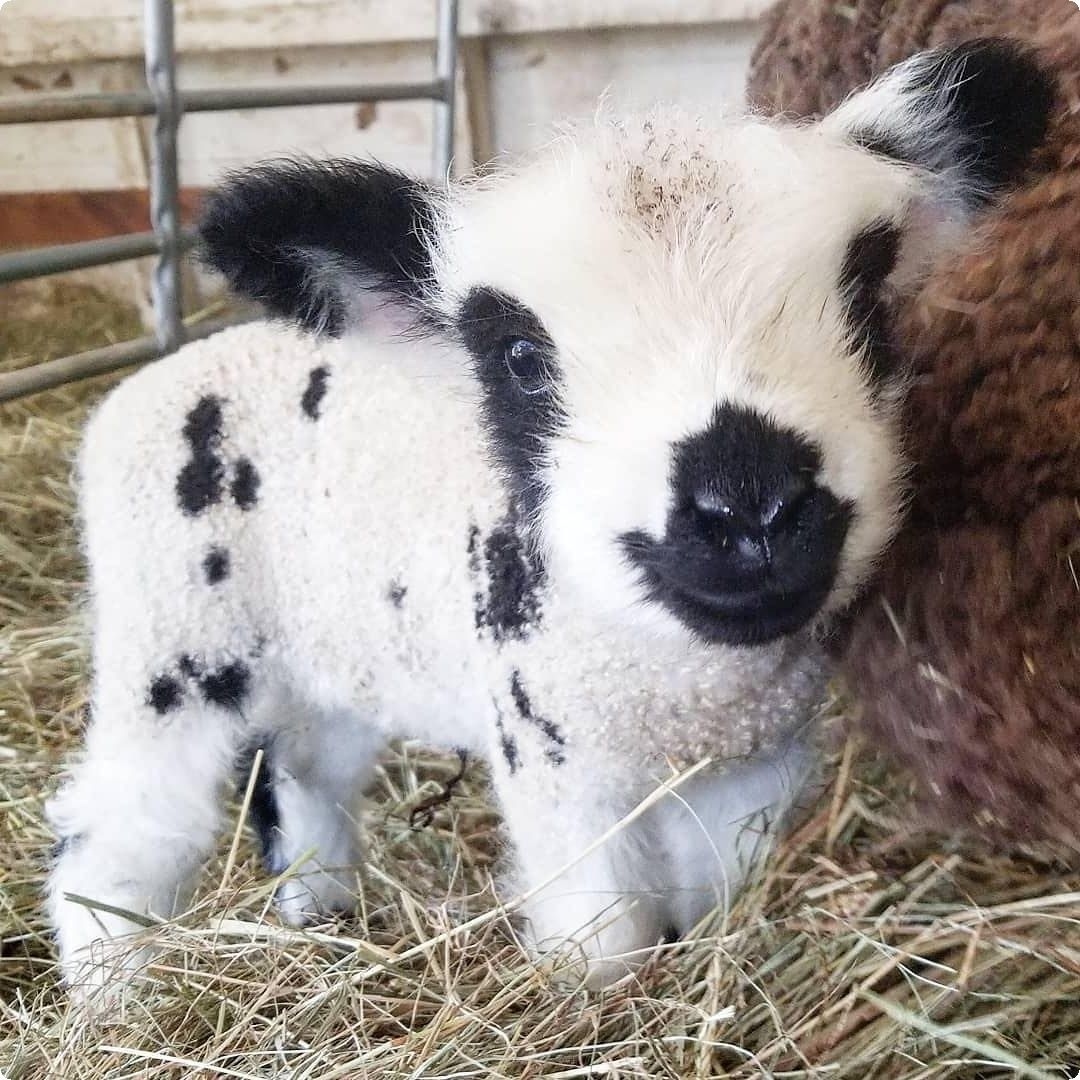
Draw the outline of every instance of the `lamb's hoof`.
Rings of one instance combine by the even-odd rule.
[[[63,982],[72,1008],[87,1016],[111,1017],[122,1011],[125,1004],[138,994],[145,981],[144,971],[154,959],[157,951],[153,946],[135,943],[122,937],[105,941],[99,940],[64,957],[61,965]]]
[[[574,941],[563,941],[550,944],[542,943],[534,947],[538,965],[553,983],[567,989],[582,989],[593,991],[609,988],[625,980],[636,978],[645,964],[656,955],[656,947],[638,948],[622,953],[611,951],[600,953],[595,947],[595,939],[584,944]]]
[[[338,919],[350,919],[356,916],[358,908],[358,899],[355,887],[355,876],[340,872],[334,875],[320,870],[290,876],[279,885],[275,894],[275,902],[280,918],[288,925],[300,928]],[[347,880],[350,876],[354,879],[351,885]]]

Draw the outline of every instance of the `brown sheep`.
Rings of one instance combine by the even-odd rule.
[[[886,0],[783,0],[771,13],[753,61],[748,96],[758,109],[807,117],[821,115],[884,69],[921,49],[992,35],[1028,42],[1057,81],[1059,97],[1048,137],[1026,184],[986,218],[967,254],[943,261],[917,298],[897,311],[896,334],[915,368],[908,413],[913,490],[908,523],[884,562],[875,590],[853,617],[843,652],[847,677],[871,737],[919,779],[933,822],[1008,843],[1050,843],[1057,851],[1080,851],[1080,259],[1080,9],[1065,0]]]

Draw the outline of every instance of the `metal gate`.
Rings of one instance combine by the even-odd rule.
[[[145,90],[123,93],[46,95],[30,101],[0,101],[0,124],[155,116],[151,158],[150,199],[151,231],[84,242],[0,254],[0,284],[157,254],[151,292],[155,325],[153,335],[0,374],[0,402],[159,357],[194,338],[207,336],[236,320],[220,319],[185,327],[181,308],[180,265],[184,253],[194,242],[193,230],[181,228],[179,218],[179,168],[176,136],[181,117],[190,112],[431,99],[435,104],[433,171],[435,177],[447,177],[453,149],[458,0],[437,0],[434,77],[429,82],[187,90],[177,90],[173,0],[144,0]]]

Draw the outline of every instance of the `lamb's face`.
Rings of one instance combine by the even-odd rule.
[[[848,597],[890,535],[896,522],[902,459],[893,416],[896,371],[884,342],[871,342],[859,293],[881,290],[878,249],[895,244],[912,199],[910,173],[816,129],[783,128],[745,121],[709,129],[678,114],[659,113],[630,122],[598,125],[564,140],[528,168],[456,191],[437,234],[433,305],[471,353],[490,442],[528,511],[536,539],[559,580],[597,609],[660,627],[688,628],[707,640],[746,644],[791,632]]]
[[[370,291],[464,347],[493,455],[522,507],[539,548],[563,584],[599,611],[719,642],[750,645],[794,632],[848,599],[890,537],[897,519],[903,461],[893,414],[904,373],[889,340],[890,304],[966,220],[966,213],[1018,170],[1045,127],[1052,89],[1028,57],[1011,45],[984,42],[915,57],[814,126],[792,127],[749,119],[707,125],[674,113],[592,125],[562,138],[529,166],[438,192],[384,168],[355,162],[274,164],[237,176],[210,204],[203,226],[204,251],[238,290],[313,328],[338,332],[371,311]]]

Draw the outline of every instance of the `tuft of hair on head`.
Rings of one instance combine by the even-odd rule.
[[[892,68],[866,89],[856,93],[822,122],[823,129],[842,132],[848,139],[873,152],[942,177],[952,194],[974,208],[1020,178],[1032,155],[1045,138],[1057,96],[1055,83],[1030,48],[1007,38],[979,38],[959,45],[922,52]]]
[[[236,293],[309,330],[337,336],[380,306],[419,309],[431,271],[429,236],[441,196],[429,185],[378,163],[351,159],[321,160],[276,159],[231,173],[207,198],[198,227],[198,255],[205,266],[222,274]]]

